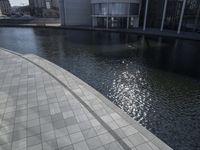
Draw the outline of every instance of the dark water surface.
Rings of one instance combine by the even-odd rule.
[[[132,117],[140,122],[145,127],[164,141],[169,145],[176,150],[200,150],[200,42],[183,40],[170,38],[150,37],[146,37],[139,35],[131,35],[114,33],[79,31],[48,29],[16,28],[0,28],[0,46],[21,53],[33,53],[51,61],[71,72],[92,86],[106,96],[118,106],[125,111]]]

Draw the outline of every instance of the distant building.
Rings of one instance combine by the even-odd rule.
[[[179,33],[182,31],[196,31],[200,32],[200,0],[142,0],[143,5],[142,6],[140,20],[141,20],[140,24],[143,29],[150,28],[156,28],[162,30],[160,31],[167,30],[173,30]]]
[[[141,0],[60,0],[60,7],[61,21],[62,25],[84,25],[96,27],[115,28],[131,28],[138,27],[139,23],[139,15],[141,3],[140,4]]]
[[[59,0],[52,0],[52,8],[54,8],[58,9],[59,7]]]
[[[30,9],[28,5],[26,6],[13,6],[11,9],[11,14],[18,15],[16,14],[21,15],[30,15]]]
[[[0,0],[0,12],[4,15],[9,15],[11,11],[11,6],[9,0]]]
[[[96,0],[91,0],[92,10],[92,17],[93,27],[97,27],[116,28],[135,28],[139,26],[139,16],[141,4],[141,0]]]
[[[200,0],[60,0],[60,7],[61,25],[72,25],[87,26],[105,28],[122,28],[126,29],[137,28],[143,29],[144,31],[148,28],[153,28],[161,31],[166,30],[172,30],[177,32],[178,34],[182,31],[196,32],[200,32]]]
[[[55,17],[55,18],[59,17],[59,0],[29,0],[30,12],[30,13],[32,16],[41,17]]]

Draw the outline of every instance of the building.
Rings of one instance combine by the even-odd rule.
[[[58,9],[59,7],[59,0],[52,0],[51,3],[51,7],[55,9]]]
[[[30,13],[32,16],[43,17],[43,12],[45,8],[46,10],[46,4],[45,0],[29,0]]]
[[[72,0],[60,0],[60,7],[61,21],[62,25],[77,25],[88,26],[109,28],[127,28],[138,27],[139,23],[140,1],[142,0]]]
[[[9,0],[0,0],[0,12],[4,15],[9,15],[11,11],[11,6]]]
[[[141,2],[140,0],[95,0],[91,0],[92,10],[92,19],[93,27],[97,27],[114,28],[135,28],[139,26],[139,17]]]
[[[198,0],[144,0],[142,1],[143,5],[142,6],[140,20],[141,20],[140,24],[143,28],[143,30],[146,30],[146,28],[156,28],[161,30],[159,31],[167,30],[171,30],[175,31],[179,34],[181,31],[188,32],[196,32],[200,32],[200,1]]]
[[[32,16],[41,17],[55,17],[55,18],[59,17],[59,0],[29,0],[30,12],[30,13]]]
[[[171,30],[175,31],[179,34],[181,31],[188,32],[200,32],[200,0],[60,0],[60,7],[61,21],[62,25],[72,25],[89,26],[101,28],[127,28],[125,29],[138,28],[143,29],[144,31],[148,28],[154,28],[161,31],[166,30]]]

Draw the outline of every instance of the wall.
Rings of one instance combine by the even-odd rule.
[[[60,5],[61,17],[61,21],[62,25],[76,25],[87,26],[91,26],[92,22],[91,11],[91,7],[90,0],[60,0]]]

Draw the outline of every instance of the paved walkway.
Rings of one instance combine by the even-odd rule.
[[[16,54],[0,49],[0,150],[124,150],[170,150],[172,149],[152,134],[123,112],[98,92],[82,81],[65,70],[41,58],[34,55],[24,55]]]

